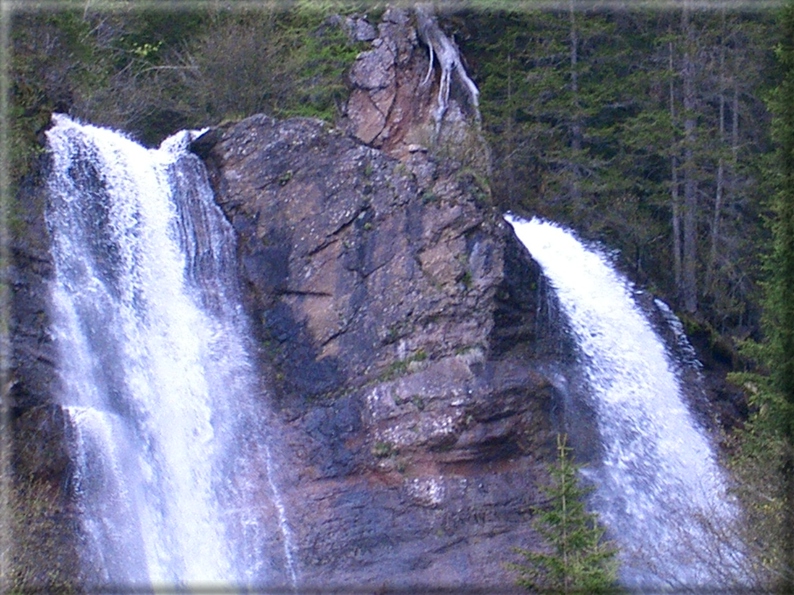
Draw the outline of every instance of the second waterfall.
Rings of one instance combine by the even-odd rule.
[[[569,232],[552,223],[534,219],[529,222],[507,216],[518,237],[541,266],[554,289],[575,339],[587,385],[589,404],[595,412],[601,445],[588,477],[597,486],[593,504],[621,551],[621,578],[626,586],[638,590],[722,589],[741,586],[743,558],[736,534],[739,512],[727,493],[726,480],[709,442],[688,411],[675,366],[664,345],[632,298],[630,286],[603,255],[584,246]]]

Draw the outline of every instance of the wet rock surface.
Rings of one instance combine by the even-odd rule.
[[[45,217],[46,201],[45,175],[50,162],[44,154],[39,160],[36,174],[27,178],[19,189],[9,220],[9,252],[11,264],[2,272],[10,290],[8,329],[9,344],[5,410],[8,414],[10,483],[5,485],[10,506],[6,517],[12,546],[8,560],[11,569],[10,584],[38,585],[61,590],[71,584],[84,584],[90,577],[89,565],[83,560],[80,544],[86,537],[81,527],[74,491],[73,429],[67,415],[55,399],[58,390],[57,351],[52,334],[49,284],[54,272]]]
[[[11,392],[11,408],[18,414],[29,408],[48,404],[55,391],[55,379],[54,368],[57,358],[51,331],[47,284],[54,272],[52,258],[50,254],[50,240],[44,216],[46,202],[45,173],[48,164],[46,158],[42,158],[40,164],[41,174],[25,180],[18,193],[10,219],[10,255],[13,265],[5,270],[6,281],[11,289],[11,316],[9,320],[9,334],[11,341],[10,375],[12,379]]]

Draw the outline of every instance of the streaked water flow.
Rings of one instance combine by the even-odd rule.
[[[674,366],[663,343],[633,299],[630,286],[604,255],[583,245],[570,232],[554,224],[537,219],[528,222],[507,215],[517,235],[535,259],[554,288],[577,343],[592,402],[597,418],[602,452],[601,459],[588,474],[597,486],[593,504],[621,549],[622,579],[627,586],[638,589],[722,588],[742,583],[742,557],[734,535],[738,511],[727,494],[725,477],[716,460],[711,444],[688,411]]]
[[[234,473],[241,469],[239,446],[247,409],[256,384],[245,342],[248,334],[236,288],[233,231],[214,202],[201,162],[185,148],[193,133],[184,131],[166,140],[158,150],[149,150],[110,130],[79,124],[64,116],[56,116],[47,136],[52,163],[48,179],[50,200],[47,213],[56,271],[52,287],[54,334],[60,351],[61,399],[75,429],[79,463],[75,478],[86,530],[93,543],[87,544],[102,584],[151,587],[234,585],[250,579],[262,580],[256,569],[236,567],[241,547],[225,509],[229,503],[244,504],[246,487]]]

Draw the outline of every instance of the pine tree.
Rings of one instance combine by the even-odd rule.
[[[777,146],[779,176],[777,193],[774,200],[773,249],[769,264],[770,277],[765,303],[766,331],[769,337],[771,378],[773,389],[782,397],[778,402],[778,415],[784,446],[781,468],[785,509],[783,554],[784,574],[782,591],[794,592],[794,486],[794,299],[794,188],[794,2],[789,2],[781,14],[782,33],[781,42],[776,51],[781,73],[781,80],[772,98],[771,107],[774,114],[773,133]]]
[[[794,3],[790,0],[780,14],[780,42],[776,49],[779,83],[770,97],[769,106],[773,114],[773,136],[776,146],[776,160],[768,172],[776,190],[769,203],[771,213],[772,248],[765,261],[766,278],[762,327],[766,338],[764,343],[746,343],[743,351],[761,365],[762,372],[734,374],[733,379],[747,388],[754,411],[744,431],[738,435],[740,450],[733,460],[734,471],[740,480],[738,492],[743,502],[747,517],[747,531],[761,570],[759,574],[764,587],[780,593],[794,593],[794,299],[794,146]]]
[[[577,475],[578,468],[571,459],[565,436],[557,435],[557,462],[550,467],[551,483],[542,489],[548,500],[547,507],[538,509],[534,527],[550,547],[550,551],[539,552],[516,548],[516,552],[524,558],[523,562],[507,566],[519,573],[517,584],[531,591],[549,592],[569,594],[574,593],[591,594],[619,592],[616,584],[617,566],[615,558],[617,551],[611,543],[604,540],[604,529],[598,524],[597,515],[586,511],[584,500],[587,490],[579,486]]]

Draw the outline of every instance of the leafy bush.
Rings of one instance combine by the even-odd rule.
[[[121,70],[114,78],[98,111],[107,113],[111,124],[134,132],[146,143],[153,144],[180,128],[198,128],[259,113],[268,113],[278,117],[307,116],[334,121],[347,95],[344,74],[364,47],[350,42],[341,26],[341,17],[335,18],[315,8],[298,8],[290,11],[264,6],[254,9],[208,11],[182,43],[163,46],[154,40],[138,42],[134,50],[138,56],[145,55],[152,63],[142,68]]]
[[[352,12],[356,5],[332,2],[321,5],[299,2],[292,6],[263,5],[255,8],[222,8],[206,6],[184,12],[166,4],[156,8],[116,11],[73,10],[16,13],[12,24],[11,101],[12,128],[10,142],[13,180],[27,173],[30,159],[38,151],[37,135],[57,110],[97,124],[125,130],[146,144],[154,145],[173,132],[186,127],[197,128],[262,112],[281,117],[300,115],[333,121],[347,95],[344,75],[364,46],[349,41],[340,16],[330,16],[343,9]]]

